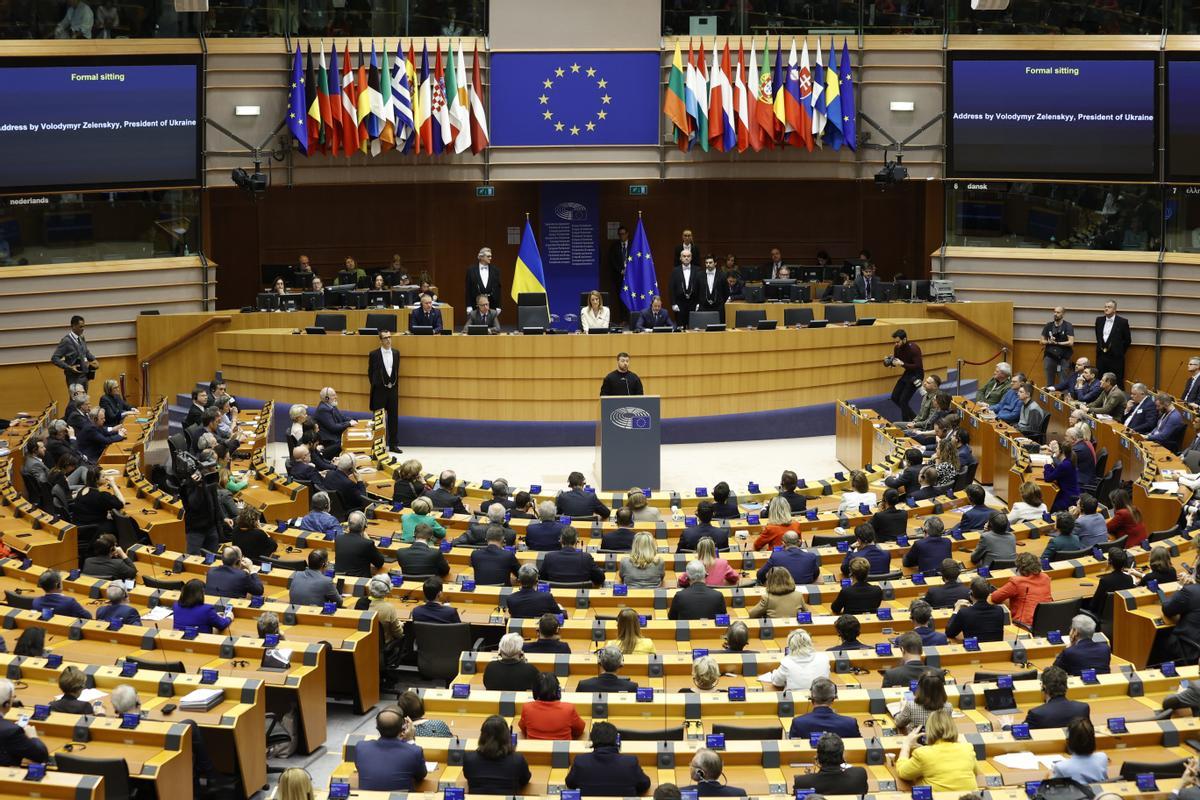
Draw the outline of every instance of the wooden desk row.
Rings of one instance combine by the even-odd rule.
[[[794,775],[812,770],[816,761],[815,748],[806,740],[752,741],[727,740],[721,754],[728,783],[747,789],[751,794],[786,792]],[[1127,733],[1114,734],[1102,727],[1097,729],[1097,748],[1110,754],[1110,769],[1116,772],[1126,760],[1163,762],[1186,757],[1192,751],[1181,743],[1200,732],[1200,719],[1179,719],[1163,723],[1129,722]],[[1030,740],[1015,739],[1010,732],[983,732],[966,734],[963,738],[975,747],[982,784],[998,778],[1000,785],[1014,785],[1044,777],[1045,770],[1027,771],[1005,769],[989,759],[1006,753],[1029,752],[1045,755],[1063,755],[1066,737],[1061,729],[1032,730]],[[517,747],[530,764],[533,777],[530,787],[534,793],[552,793],[561,788],[573,757],[591,750],[588,742],[580,740],[567,742],[522,739]],[[621,752],[636,756],[651,777],[652,785],[668,781],[687,786],[688,763],[704,741],[629,741],[622,744]],[[415,790],[428,791],[438,786],[462,784],[462,754],[476,747],[474,740],[419,738],[415,742],[423,748],[426,760],[438,765]],[[881,790],[897,789],[901,783],[892,768],[884,765],[884,753],[896,753],[902,745],[902,736],[845,740],[845,763],[867,766],[872,783]],[[357,744],[378,737],[351,734],[342,747],[342,763],[334,770],[333,779],[355,783],[354,757]]]
[[[285,670],[265,669],[260,666],[266,647],[261,639],[199,633],[194,639],[184,639],[184,632],[145,626],[124,626],[114,631],[104,622],[56,616],[44,620],[38,612],[10,609],[3,614],[1,635],[11,653],[20,632],[31,627],[40,627],[46,631],[46,651],[62,655],[64,660],[95,665],[118,665],[132,657],[151,662],[181,662],[187,673],[199,673],[203,669],[214,670],[222,676],[262,681],[270,706],[275,696],[288,705],[296,704],[302,738],[301,751],[310,753],[324,742],[326,717],[325,674],[327,662],[324,645],[294,643],[290,667]]]
[[[266,699],[263,683],[258,680],[223,676],[208,684],[202,683],[201,675],[163,673],[144,670],[130,676],[123,676],[119,667],[64,661],[56,667],[50,667],[47,659],[0,654],[0,669],[18,685],[18,692],[26,713],[36,704],[48,704],[62,693],[58,686],[59,674],[69,666],[76,666],[87,674],[89,687],[110,693],[117,685],[128,684],[137,691],[147,719],[169,724],[190,719],[203,730],[208,749],[218,770],[239,775],[248,797],[266,782],[265,746],[265,719]],[[226,699],[207,711],[174,710],[168,715],[163,710],[164,706],[199,688],[222,690]],[[106,715],[112,716],[111,706],[106,701]]]
[[[1182,784],[1181,779],[1159,779],[1157,791],[1142,791],[1132,782],[1116,780],[1093,785],[1097,795],[1108,793],[1136,800],[1164,800],[1178,791]],[[1030,800],[1024,786],[1003,787],[989,786],[981,795],[989,800]],[[910,792],[888,791],[873,791],[865,796],[865,800],[911,800]],[[355,790],[354,797],[364,800],[397,800],[397,793],[363,790]],[[442,800],[443,792],[406,792],[402,795],[408,800]],[[793,793],[785,792],[780,794],[752,793],[747,800],[795,800]],[[558,795],[540,795],[526,793],[516,796],[513,800],[557,800]],[[933,800],[959,800],[961,792],[932,792]],[[847,795],[824,795],[829,800],[864,800],[857,796]],[[324,789],[315,791],[314,800],[328,800],[330,793]],[[691,785],[689,776],[681,770],[680,786]],[[464,796],[469,800],[488,796],[469,793]]]
[[[978,672],[1012,673],[1035,668],[1042,669],[1051,665],[1065,645],[1038,638],[1020,638],[1010,633],[1012,640],[980,643],[977,652],[956,644],[924,648],[926,665],[944,669],[951,678],[961,684],[971,683]],[[647,655],[628,655],[620,672],[622,676],[659,691],[676,692],[692,687],[691,674],[695,650]],[[848,650],[828,654],[831,676],[835,683],[879,689],[883,671],[901,663],[901,652],[893,646],[890,655],[879,655],[875,650]],[[777,668],[783,652],[770,652],[712,653],[722,672],[721,690],[742,685],[752,692],[765,690],[757,677]],[[567,691],[583,680],[600,674],[596,656],[589,651],[565,655],[528,654],[525,659],[542,671],[556,674]],[[456,682],[483,688],[482,677],[488,664],[499,658],[491,653],[463,653]],[[1114,658],[1112,668],[1116,670],[1126,663]]]
[[[619,351],[628,351],[647,389],[663,395],[663,418],[684,418],[778,410],[888,393],[897,376],[880,361],[891,349],[890,332],[901,326],[922,345],[927,369],[945,371],[959,324],[952,320],[893,317],[871,326],[809,330],[686,332],[671,335],[426,337],[402,336],[392,338],[400,360],[399,414],[418,418],[433,410],[447,419],[595,422],[595,392]],[[263,327],[215,332],[212,338],[216,359],[230,383],[249,396],[291,400],[315,396],[322,386],[336,386],[345,409],[368,409],[367,354],[379,345],[375,337],[293,335],[289,328]],[[495,371],[488,400],[477,398],[478,376],[485,367]],[[548,394],[530,375],[553,376],[555,391]],[[430,380],[424,365],[438,363],[437,380]]]

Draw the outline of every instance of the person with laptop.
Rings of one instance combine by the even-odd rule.
[[[421,333],[423,328],[430,328],[429,334],[437,335],[441,333],[443,326],[442,317],[440,309],[434,308],[432,295],[427,292],[420,294],[420,304],[409,313],[409,333]]]
[[[490,301],[487,294],[479,294],[476,300],[476,307],[469,314],[462,333],[469,333],[473,327],[485,326],[489,334],[500,334],[499,311],[490,309]]]

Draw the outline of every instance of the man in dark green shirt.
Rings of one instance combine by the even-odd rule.
[[[992,378],[987,381],[982,388],[977,391],[976,401],[989,407],[998,404],[1011,387],[1012,367],[1008,362],[999,362],[996,367]]]

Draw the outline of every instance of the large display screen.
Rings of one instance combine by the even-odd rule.
[[[0,59],[0,192],[43,191],[199,185],[200,181],[201,136],[200,56],[45,59]]]
[[[1167,62],[1167,91],[1166,130],[1167,180],[1200,181],[1200,61],[1194,56],[1183,56],[1171,54]]]
[[[1127,56],[1071,54],[963,52],[951,54],[948,79],[947,172],[951,177],[1042,178],[1129,180],[1156,178],[1156,63],[1154,54]]]

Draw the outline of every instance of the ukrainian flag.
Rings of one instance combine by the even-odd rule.
[[[548,296],[542,262],[536,241],[529,220],[527,219],[520,246],[516,263],[514,279],[511,294],[512,300],[517,301],[520,293],[542,293]]]

